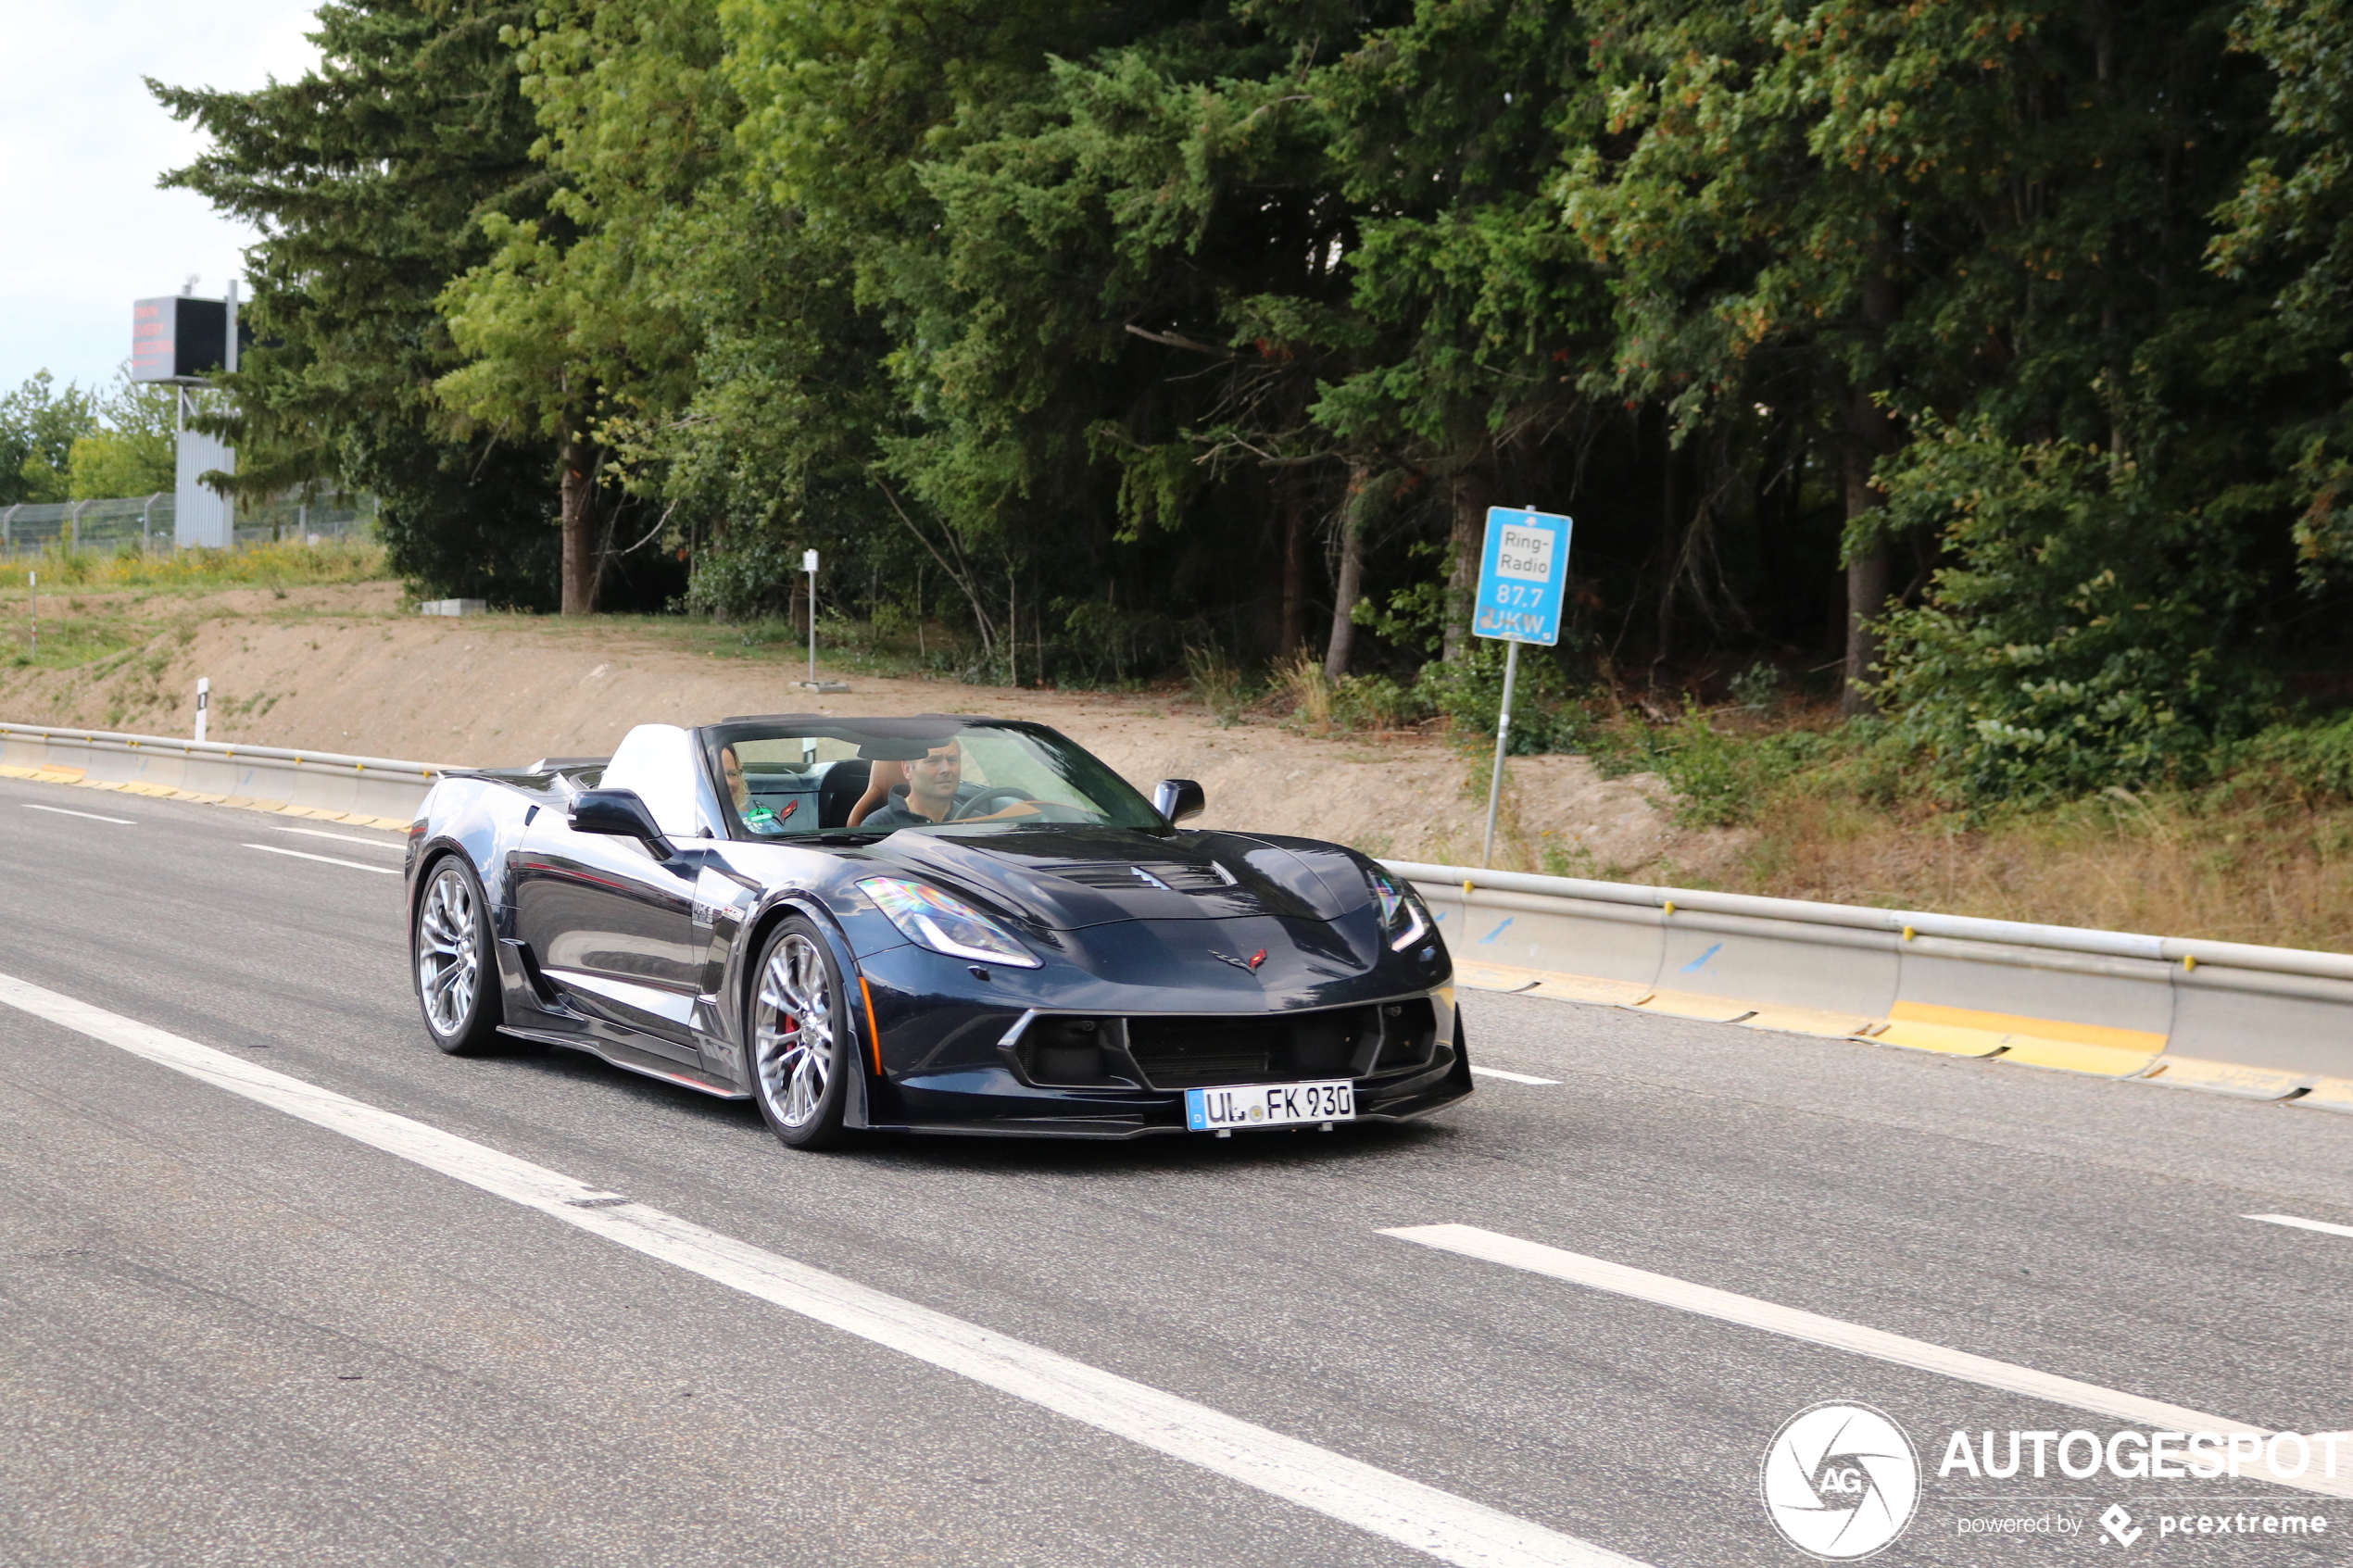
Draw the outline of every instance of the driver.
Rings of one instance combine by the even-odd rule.
[[[781,834],[785,832],[785,819],[798,809],[799,801],[789,802],[782,815],[753,800],[737,753],[733,746],[722,748],[720,759],[723,774],[737,814],[747,829],[762,836]]]
[[[888,764],[876,762],[867,798],[860,803],[862,809],[851,813],[851,825],[894,828],[941,823],[950,821],[961,803],[963,755],[960,742],[952,738],[928,750],[925,757],[902,764],[905,783],[889,784],[885,771]],[[1016,801],[982,817],[963,820],[991,820],[1037,814],[1038,806],[1032,801]],[[877,801],[874,798],[885,788],[888,792]]]

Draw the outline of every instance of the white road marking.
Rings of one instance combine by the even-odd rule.
[[[1474,1075],[1492,1077],[1522,1085],[1553,1086],[1558,1085],[1560,1081],[1529,1075],[1499,1069],[1473,1064],[1470,1070]]]
[[[2353,1237],[2353,1226],[2322,1222],[2281,1214],[2255,1214],[2241,1216],[2247,1219],[2340,1236]]]
[[[137,825],[133,820],[120,819],[71,809],[27,802],[19,802],[26,809],[38,810],[121,825]]]
[[[352,834],[308,828],[271,824],[274,830],[384,849],[403,850],[406,847],[406,839],[372,839]]]
[[[1472,1226],[1440,1224],[1383,1230],[1384,1235],[1831,1348],[1838,1348],[2007,1392],[2165,1431],[2248,1433],[2269,1438],[2269,1429],[2040,1372]],[[2288,1487],[2353,1499],[2352,1453],[2338,1463],[2336,1474],[2293,1477],[2274,1473],[2259,1458],[2245,1473]],[[2310,1466],[2317,1471],[2322,1460],[2314,1454]]]
[[[562,1221],[577,1228],[850,1334],[1463,1568],[1645,1568],[1636,1560],[781,1256],[470,1140],[12,977],[0,975],[2,1003]]]
[[[244,847],[262,851],[382,874],[400,874],[399,869],[364,863],[273,846],[247,843]]]

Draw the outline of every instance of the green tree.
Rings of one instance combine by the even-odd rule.
[[[69,495],[74,500],[149,495],[172,490],[176,482],[176,434],[179,420],[177,389],[131,382],[127,371],[119,376],[116,387],[96,408],[100,429],[73,442],[69,458]]]
[[[472,427],[528,431],[558,444],[563,554],[561,609],[569,615],[592,609],[604,555],[597,496],[612,422],[641,428],[667,421],[692,393],[698,342],[673,284],[698,247],[726,240],[703,220],[703,202],[727,199],[739,105],[718,66],[722,47],[715,12],[700,0],[635,0],[542,9],[533,29],[509,31],[543,133],[533,153],[552,176],[542,218],[485,218],[492,257],[452,282],[440,301],[452,335],[469,361],[438,380],[436,395]]]
[[[1599,94],[1583,55],[1590,24],[1576,6],[1531,6],[1505,0],[1424,0],[1407,19],[1376,31],[1315,79],[1327,101],[1335,182],[1363,217],[1360,242],[1347,259],[1355,307],[1380,330],[1383,353],[1323,390],[1315,417],[1356,446],[1387,445],[1433,479],[1444,495],[1443,599],[1438,619],[1439,652],[1450,663],[1465,656],[1485,515],[1504,486],[1543,468],[1537,446],[1589,423],[1595,409],[1573,370],[1608,352],[1612,299],[1601,272],[1559,222],[1550,189],[1555,169],[1599,131]]]
[[[43,370],[0,399],[0,504],[62,501],[69,498],[70,455],[75,443],[98,430],[97,400],[72,383],[59,388],[48,371]]]
[[[2281,421],[2279,449],[2295,477],[2298,508],[2294,535],[2307,581],[2316,586],[2353,558],[2353,17],[2339,0],[2257,0],[2241,17],[2232,47],[2259,56],[2275,75],[2269,143],[2249,162],[2241,186],[2215,214],[2222,226],[2208,253],[2214,271],[2275,300],[2277,341],[2264,345],[2274,364],[2311,369],[2316,398]]]
[[[432,386],[460,361],[435,307],[447,283],[490,254],[483,217],[531,218],[539,211],[543,175],[528,157],[536,132],[502,27],[526,19],[527,8],[486,0],[331,0],[318,10],[319,68],[296,80],[241,94],[149,85],[168,108],[208,133],[211,150],[164,179],[258,225],[264,237],[246,253],[256,343],[224,383],[234,399],[234,414],[218,422],[240,453],[234,490],[255,495],[326,483],[376,493],[392,565],[429,592],[534,607],[554,600],[558,538],[546,498],[554,454],[549,445],[491,427],[459,436],[449,430]]]

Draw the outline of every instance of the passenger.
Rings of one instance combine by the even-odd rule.
[[[720,758],[724,777],[737,814],[747,829],[761,835],[777,835],[786,832],[785,822],[799,806],[799,800],[788,802],[781,814],[752,799],[736,750],[731,746],[723,747]]]

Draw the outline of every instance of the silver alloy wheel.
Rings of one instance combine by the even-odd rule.
[[[797,1129],[813,1121],[824,1104],[833,1067],[835,1023],[824,959],[812,938],[794,931],[773,949],[761,986],[754,1035],[755,1063],[761,1095],[782,1125]]]
[[[440,870],[428,892],[419,918],[416,956],[418,986],[429,1022],[438,1034],[448,1037],[463,1027],[472,1007],[478,982],[479,933],[476,902],[463,872],[452,863]]]

